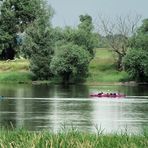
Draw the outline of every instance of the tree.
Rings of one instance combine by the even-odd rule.
[[[133,48],[142,49],[146,51],[148,51],[148,19],[144,19],[142,25],[138,28],[137,32],[133,35],[130,41],[130,47]]]
[[[91,58],[95,57],[94,56],[94,48],[97,47],[98,47],[98,36],[97,34],[93,32],[93,28],[94,29],[91,16],[87,15],[80,15],[80,23],[77,28],[65,27],[65,29],[55,28],[54,33],[55,31],[55,35],[54,38],[56,42],[62,42],[64,43],[71,42],[76,45],[80,46],[90,53]]]
[[[139,49],[141,50],[137,49],[132,49],[130,50],[129,50],[124,58],[124,63],[125,69],[129,74],[130,78],[135,80],[138,81],[148,81],[148,67],[147,69],[148,65],[148,52],[143,51],[145,50]]]
[[[65,83],[69,83],[69,82],[73,77],[73,81],[75,82],[79,80],[84,80],[88,73],[88,65],[90,61],[90,57],[89,52],[82,48],[81,46],[75,45],[72,43],[67,43],[67,44],[60,46],[56,49],[55,54],[55,55],[52,60],[51,63],[50,67],[52,72],[57,76],[59,76],[62,78],[62,82]]]
[[[78,29],[74,37],[74,40],[75,44],[76,44],[83,47],[85,49],[89,52],[92,58],[94,57],[94,48],[97,47],[98,47],[98,38],[97,34],[93,32],[94,28],[93,22],[92,21],[92,17],[86,14],[87,15],[81,15],[79,16],[80,20],[80,24],[78,25]]]
[[[53,13],[52,8],[48,8],[46,5],[42,5],[42,10],[43,10],[39,17],[27,28],[25,32],[25,36],[24,41],[22,46],[22,50],[21,50],[25,57],[29,59],[30,61],[30,69],[33,73],[35,77],[35,79],[42,80],[48,80],[52,75],[50,69],[50,64],[53,53],[53,45],[54,43],[52,37],[53,39],[53,32],[51,24],[51,19],[53,15]]]
[[[134,80],[141,81],[147,81],[148,83],[148,19],[145,19],[143,22],[143,23],[138,29],[136,33],[132,36],[130,44],[131,48],[128,52],[124,59],[125,70],[127,70],[127,71]]]
[[[100,16],[99,18],[100,22],[98,25],[99,26],[99,30],[101,30],[99,34],[104,34],[106,38],[106,41],[110,49],[117,55],[117,60],[116,58],[117,64],[117,68],[118,70],[122,70],[124,69],[122,61],[123,57],[125,56],[128,49],[129,43],[129,37],[135,33],[137,25],[140,19],[140,17],[141,16],[137,15],[134,17],[132,17],[128,15],[129,16],[124,17],[118,16],[120,17],[116,17],[116,21],[113,22],[108,19],[107,20],[104,18]]]
[[[18,35],[25,31],[26,28],[35,21],[38,16],[42,13],[43,9],[42,5],[44,5],[44,1],[42,0],[4,0],[1,5],[0,10],[0,29],[1,27],[0,34],[0,44],[3,44],[3,48],[1,49],[5,49],[5,46],[7,46],[7,44],[11,44],[11,47],[16,51],[18,46],[17,39]],[[9,53],[9,50],[8,51]]]

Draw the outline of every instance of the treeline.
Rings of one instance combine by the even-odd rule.
[[[0,52],[1,52],[0,56],[1,60],[12,60],[16,57],[20,57],[21,56],[27,58],[30,62],[30,70],[34,76],[34,80],[49,80],[52,78],[59,78],[60,81],[65,83],[72,82],[83,82],[88,75],[88,67],[90,62],[95,55],[94,47],[95,48],[102,46],[108,47],[113,50],[116,54],[117,60],[116,64],[117,66],[117,70],[127,70],[130,75],[130,79],[134,79],[140,81],[147,81],[148,72],[147,67],[148,61],[147,63],[148,55],[147,57],[148,32],[147,34],[148,26],[148,19],[144,20],[142,25],[138,28],[136,32],[132,34],[132,37],[127,34],[118,33],[106,34],[104,37],[94,31],[94,25],[91,16],[86,14],[79,17],[80,22],[76,28],[68,27],[62,28],[56,27],[55,29],[52,25],[51,21],[54,14],[54,11],[51,6],[48,5],[46,1],[42,0],[33,0],[29,1],[23,0],[6,0],[8,1],[3,0],[0,4]]]
[[[98,42],[97,35],[93,32],[93,28],[94,29],[91,16],[87,15],[80,15],[80,22],[77,28],[65,27],[64,29],[60,28],[53,28],[51,22],[54,12],[52,8],[45,1],[41,0],[33,0],[29,1],[23,0],[20,1],[16,0],[9,0],[1,2],[0,26],[1,30],[0,31],[1,59],[5,60],[9,59],[13,59],[18,56],[22,56],[26,58],[30,61],[30,69],[34,76],[33,79],[36,80],[48,80],[54,77],[60,78],[62,82],[67,83],[70,81],[73,82],[77,82],[84,81],[88,74],[88,66],[91,60],[94,57],[94,53],[93,49],[97,46]]]

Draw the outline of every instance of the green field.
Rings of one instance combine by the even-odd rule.
[[[79,132],[78,130],[74,129],[62,131],[56,134],[51,132],[46,131],[36,132],[29,132],[25,130],[21,129],[16,129],[11,131],[9,130],[4,130],[2,129],[0,133],[0,147],[3,148],[147,148],[148,146],[148,133],[146,130],[144,134],[138,135],[129,135],[126,133],[116,134],[107,134],[105,135],[99,132],[100,133],[89,133]]]
[[[89,76],[86,83],[88,83],[109,82],[113,83],[114,82],[120,82],[128,79],[128,76],[126,72],[120,72],[116,70],[115,65],[115,59],[111,51],[108,50],[103,48],[97,48],[96,51],[95,57],[91,62],[89,66]],[[8,61],[0,61],[0,82],[24,83],[32,82],[31,81],[31,74],[29,71],[29,61],[28,61],[24,59],[16,59],[18,60]]]
[[[120,82],[126,80],[128,77],[127,73],[123,71],[120,72],[116,70],[115,61],[115,55],[109,50],[103,48],[100,48],[96,49],[96,51],[95,57],[91,62],[89,68],[90,75],[89,76],[87,80],[89,82]]]

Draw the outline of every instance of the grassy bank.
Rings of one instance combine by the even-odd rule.
[[[55,148],[59,147],[62,148],[98,148],[96,147],[103,148],[141,148],[147,148],[148,146],[148,132],[142,135],[132,135],[130,136],[125,133],[121,134],[113,134],[109,135],[97,134],[83,133],[76,130],[71,130],[66,132],[61,132],[57,134],[46,132],[37,132],[39,133],[34,132],[30,132],[20,129],[22,130],[17,130],[11,131],[1,130],[0,135],[0,147],[5,148],[11,147],[30,148],[34,147],[37,148],[48,148],[46,147]]]
[[[104,48],[98,48],[97,50],[96,48],[96,53],[95,57],[91,62],[89,67],[90,75],[87,80],[87,82],[120,82],[125,80],[128,79],[128,74],[125,72],[124,71],[120,72],[116,70],[115,62],[115,58],[112,52]]]
[[[96,49],[96,53],[95,57],[91,62],[89,66],[89,71],[90,73],[88,78],[87,79],[87,83],[102,82],[120,82],[126,80],[128,76],[126,72],[120,72],[116,70],[115,66],[114,62],[115,63],[113,55],[109,50],[102,48],[98,48],[100,49]],[[29,63],[27,60],[23,59],[18,59],[20,60],[8,61],[0,61],[0,82],[24,83],[30,83],[31,81],[31,74],[29,71]]]
[[[21,59],[16,59],[18,60],[6,61],[0,61],[0,82],[9,83],[27,83],[31,82],[31,73],[29,71],[29,62],[27,60]]]

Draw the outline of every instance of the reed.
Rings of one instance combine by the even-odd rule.
[[[125,132],[126,133],[116,134],[108,134],[104,135],[103,133],[89,133],[81,132],[75,129],[68,130],[59,132],[55,134],[55,133],[45,131],[37,132],[30,132],[26,130],[23,129],[9,130],[2,129],[0,133],[0,146],[1,148],[14,147],[29,148],[27,147],[34,148],[58,148],[56,147],[65,148],[98,148],[96,147],[103,148],[117,148],[115,147],[122,148],[129,148],[127,147],[137,148],[141,147],[142,148],[147,148],[148,146],[148,129],[145,133],[138,135],[129,135]]]

